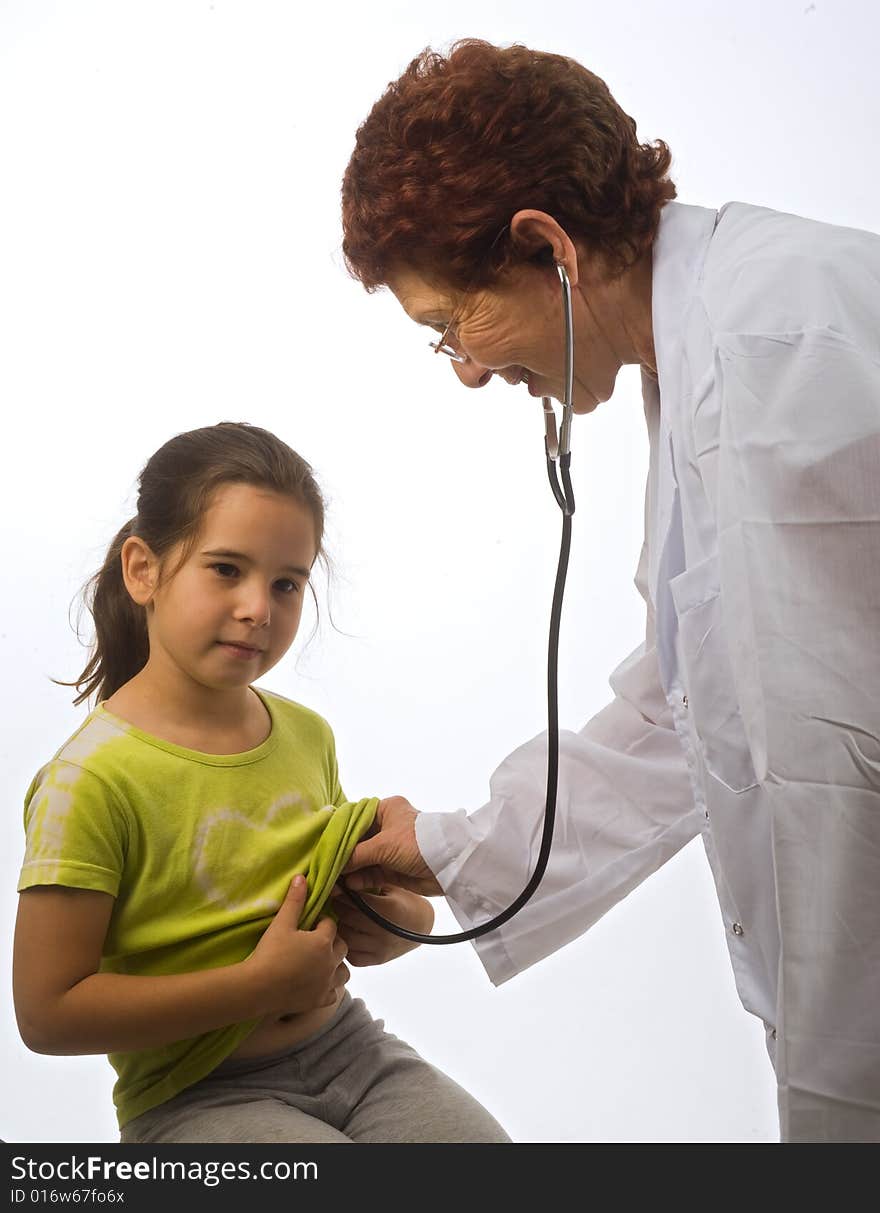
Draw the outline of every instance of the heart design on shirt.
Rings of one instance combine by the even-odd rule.
[[[273,914],[278,910],[294,873],[306,871],[310,857],[325,825],[325,815],[334,811],[331,805],[315,811],[300,794],[289,793],[270,804],[261,820],[232,807],[217,808],[203,821],[194,839],[194,876],[206,899],[236,913],[236,917],[260,917]]]

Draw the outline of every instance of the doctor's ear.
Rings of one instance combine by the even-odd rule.
[[[574,244],[566,232],[551,215],[538,210],[525,209],[517,212],[510,221],[510,231],[514,245],[528,256],[535,256],[545,250],[554,263],[562,265],[566,269],[572,288],[578,283],[578,255]]]
[[[159,583],[160,563],[150,547],[141,537],[129,536],[123,544],[120,555],[123,581],[130,596],[139,606],[147,606],[151,600]]]

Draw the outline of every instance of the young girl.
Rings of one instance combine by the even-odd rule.
[[[22,1038],[33,1051],[51,1054],[107,1053],[118,1077],[113,1093],[123,1142],[498,1142],[510,1139],[480,1104],[391,1034],[345,991],[347,952],[353,963],[376,963],[409,949],[352,909],[339,907],[339,921],[319,914],[354,846],[372,821],[376,799],[348,803],[340,787],[332,731],[316,713],[252,684],[280,660],[295,638],[311,569],[322,553],[324,503],[309,466],[277,437],[255,426],[226,423],[178,435],[156,452],[142,471],[137,514],[117,535],[93,584],[94,653],[76,684],[79,702],[96,692],[97,707],[34,779],[25,802],[26,845],[14,953],[15,1006]],[[429,903],[400,889],[381,897],[391,917],[420,932],[431,929]]]

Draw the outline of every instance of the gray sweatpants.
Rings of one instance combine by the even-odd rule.
[[[227,1060],[205,1078],[123,1126],[120,1139],[124,1143],[498,1143],[511,1141],[502,1128],[480,1103],[395,1036],[385,1032],[383,1022],[372,1018],[361,999],[354,999],[346,992],[334,1017],[319,1032],[279,1055]]]

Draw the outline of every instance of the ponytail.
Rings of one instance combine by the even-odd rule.
[[[86,585],[86,603],[94,621],[95,639],[89,661],[75,683],[55,680],[59,685],[74,686],[79,691],[73,703],[78,705],[95,693],[97,703],[107,699],[145,666],[149,655],[148,635],[144,608],[134,602],[126,589],[122,574],[121,552],[126,539],[135,533],[137,518],[132,518],[126,523],[112,540],[102,566]]]

